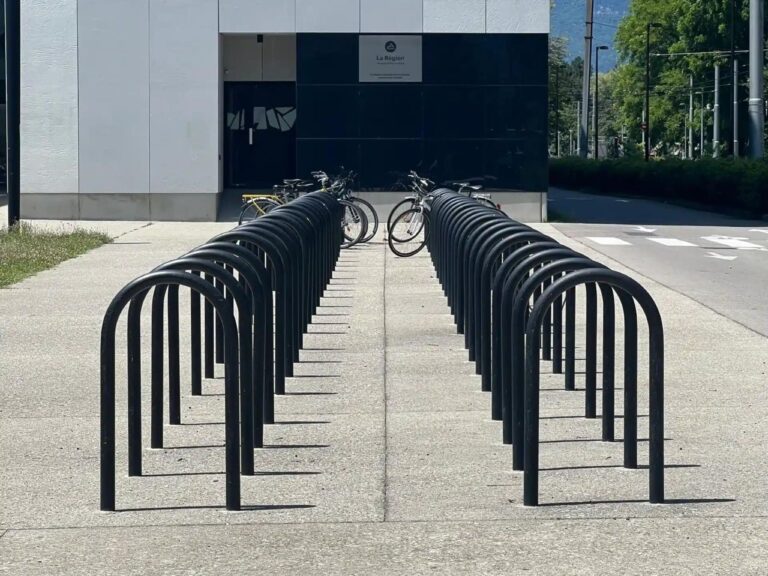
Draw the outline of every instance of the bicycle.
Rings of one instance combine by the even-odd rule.
[[[388,244],[393,253],[401,257],[410,257],[420,252],[426,245],[429,238],[429,222],[430,200],[442,191],[427,188],[434,188],[434,182],[411,171],[409,175],[412,181],[412,186],[416,194],[408,197],[394,207],[388,219]],[[500,207],[493,203],[488,195],[478,193],[483,187],[465,182],[455,182],[450,184],[458,189],[458,193],[466,192],[467,196],[473,198],[482,204],[500,211]],[[407,209],[398,213],[403,208]]]
[[[240,225],[248,221],[254,220],[268,213],[274,208],[285,204],[298,197],[302,191],[306,191],[312,187],[312,183],[299,179],[285,179],[282,184],[275,185],[271,194],[264,193],[246,194],[242,195],[243,204],[241,208],[238,223]]]
[[[365,199],[357,197],[353,195],[352,187],[358,175],[353,171],[349,171],[345,172],[342,166],[341,174],[332,179],[325,171],[318,171],[312,172],[312,176],[316,179],[321,186],[321,190],[332,193],[340,200],[351,202],[358,207],[361,211],[365,213],[367,224],[367,229],[359,243],[365,243],[374,238],[378,230],[379,224],[379,217],[373,205]]]

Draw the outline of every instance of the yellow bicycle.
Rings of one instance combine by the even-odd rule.
[[[280,196],[273,194],[244,194],[242,197],[243,204],[241,208],[239,219],[239,224],[256,219],[266,214],[276,207],[284,204],[285,202]]]
[[[286,204],[297,197],[301,192],[306,191],[313,186],[313,183],[298,179],[285,179],[282,184],[274,186],[272,193],[262,193],[246,194],[242,195],[243,204],[240,211],[239,224],[256,219],[266,214],[276,207]]]

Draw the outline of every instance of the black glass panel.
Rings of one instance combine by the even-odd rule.
[[[358,83],[359,75],[358,34],[297,34],[297,79],[299,84],[309,83],[316,84],[343,84]]]
[[[364,186],[385,188],[397,181],[397,173],[403,173],[415,168],[421,163],[422,155],[422,140],[369,140],[361,142],[361,162],[360,179]]]
[[[422,101],[421,86],[417,84],[409,85],[374,85],[366,84],[360,86],[360,108],[361,136],[367,138],[416,138],[422,136]]]
[[[358,141],[352,140],[297,140],[297,172],[300,177],[309,178],[312,171],[324,170],[332,174],[341,167],[360,172],[360,154]]]
[[[482,138],[484,134],[485,115],[482,89],[478,87],[462,86],[424,86],[424,115],[425,137],[430,138]]]
[[[485,146],[486,172],[497,178],[495,182],[488,181],[488,187],[536,191],[545,190],[548,184],[548,167],[546,140],[542,138],[529,138],[513,141],[486,141]]]
[[[483,64],[483,84],[527,84],[546,85],[548,72],[548,38],[546,34],[490,34],[484,36],[484,52],[486,57]]]
[[[357,86],[324,86],[302,85],[298,87],[298,109],[303,111],[301,119],[297,126],[299,138],[342,138],[357,137],[359,133],[359,118],[358,111],[359,99]]]
[[[459,84],[470,85],[482,83],[484,65],[487,58],[493,56],[486,53],[484,49],[485,44],[483,35],[475,34],[424,34],[423,39],[423,79],[425,84]]]
[[[446,140],[442,141],[428,140],[424,142],[424,163],[427,168],[426,173],[430,173],[432,178],[439,183],[445,182],[483,179],[484,175],[483,141],[454,141]]]
[[[511,87],[488,87],[484,88],[485,99],[486,125],[485,135],[490,138],[516,138],[545,136],[547,128],[547,88],[543,86],[535,86]]]

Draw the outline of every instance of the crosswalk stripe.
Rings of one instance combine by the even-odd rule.
[[[619,238],[613,237],[588,237],[587,239],[597,244],[607,246],[628,246],[632,244],[623,240]]]
[[[674,238],[647,238],[651,241],[665,246],[672,247],[697,247],[697,245],[686,241]]]
[[[739,237],[713,236],[703,237],[701,239],[712,242],[733,248],[742,249],[759,249],[763,248],[759,245],[746,241],[748,239]]]

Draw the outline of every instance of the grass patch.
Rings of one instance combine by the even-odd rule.
[[[11,285],[39,272],[53,267],[64,261],[75,257],[111,241],[108,235],[98,232],[78,228],[67,230],[49,230],[36,227],[26,223],[22,223],[13,227],[0,229],[0,288]]]

